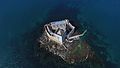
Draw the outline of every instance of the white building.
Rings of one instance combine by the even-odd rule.
[[[83,36],[86,31],[85,31],[81,34],[79,35],[71,36],[74,32],[75,27],[70,23],[68,19],[64,19],[66,20],[59,21],[51,22],[48,24],[47,24],[44,26],[45,30],[46,33],[49,39],[61,45],[62,45],[65,40],[69,40],[67,41],[71,40],[74,40],[76,38],[80,38],[78,37]],[[70,29],[68,32],[67,28],[71,28]]]

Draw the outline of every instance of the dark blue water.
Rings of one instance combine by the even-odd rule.
[[[67,14],[66,15],[66,18],[69,18],[67,15],[73,14],[74,14],[74,18],[75,17],[78,19],[82,17],[83,18],[91,25],[102,34],[103,34],[106,40],[110,45],[108,46],[107,50],[110,55],[110,58],[108,59],[117,64],[120,64],[120,52],[119,54],[120,46],[120,39],[119,41],[120,35],[120,13],[120,1],[118,0],[77,0],[78,1],[70,0],[63,1],[61,0],[57,1],[53,0],[47,1],[49,0],[38,0],[40,1],[34,0],[2,0],[0,2],[0,68],[22,68],[35,68],[39,67],[38,68],[43,66],[43,64],[39,65],[36,63],[38,62],[42,63],[42,61],[37,61],[37,59],[29,60],[33,58],[29,57],[31,58],[26,57],[29,56],[34,53],[32,52],[30,52],[33,48],[28,45],[24,46],[22,42],[20,42],[18,41],[22,39],[20,38],[25,36],[26,32],[30,33],[31,30],[35,28],[41,23],[49,18],[50,19],[48,16],[50,14],[55,14],[57,10],[53,10],[55,7],[56,9],[60,6],[63,6],[63,10],[68,8],[64,8],[64,4],[65,5],[69,7],[74,9],[66,12],[70,12]],[[12,58],[14,57],[18,57],[16,59]],[[78,9],[80,11],[78,12],[77,12]],[[64,11],[60,11],[58,12],[62,12]],[[61,16],[61,17],[65,17],[65,16]],[[77,10],[76,9],[75,9],[73,8],[77,8]],[[57,13],[56,16],[54,17],[57,17]],[[52,9],[53,12],[51,12]],[[75,12],[74,12],[75,10],[77,11]],[[25,48],[28,47],[28,49]],[[23,55],[24,53],[25,55],[25,56]],[[26,44],[28,43],[23,43]],[[22,54],[22,58],[21,56]]]

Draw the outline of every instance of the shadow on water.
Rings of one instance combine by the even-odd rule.
[[[78,28],[79,26],[80,28],[80,30],[84,30],[84,29],[86,25],[87,24],[85,21],[81,21],[77,19],[77,15],[81,12],[77,9],[79,8],[73,8],[69,7],[64,4],[61,4],[52,9],[51,10],[48,14],[48,17],[41,23],[40,24],[38,20],[38,24],[37,22],[36,27],[31,30],[26,32],[26,33],[21,36],[21,39],[14,41],[13,42],[14,44],[11,45],[16,46],[17,44],[17,47],[15,47],[15,51],[13,55],[12,60],[13,60],[16,62],[12,64],[7,64],[12,68],[20,67],[27,68],[49,68],[47,67],[52,68],[67,68],[71,67],[80,68],[78,67],[83,68],[91,68],[91,67],[93,64],[93,67],[92,68],[96,68],[98,66],[94,67],[98,59],[91,60],[91,62],[89,63],[85,62],[85,63],[72,64],[68,64],[64,62],[61,58],[50,53],[44,49],[40,49],[39,46],[39,44],[37,40],[39,38],[43,31],[42,29],[44,24],[49,23],[51,21],[61,20],[65,19],[69,19],[72,24]],[[108,60],[107,60],[108,58],[106,50],[106,47],[101,47],[96,45],[105,45],[105,42],[99,42],[103,39],[99,39],[100,34],[94,33],[93,34],[94,30],[89,28],[91,28],[88,24],[88,35],[86,37],[87,41],[90,45],[93,51],[94,49],[95,53],[96,55],[97,53],[97,58],[98,58],[104,62],[100,64],[104,64],[104,67],[107,68],[114,68],[112,67],[116,68],[116,65],[111,62]],[[84,24],[85,26],[82,25],[81,24],[81,23]],[[23,46],[22,48],[19,46]],[[79,22],[80,22],[81,22],[80,24]],[[16,43],[14,43],[15,41]]]

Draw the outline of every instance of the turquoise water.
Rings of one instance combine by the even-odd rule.
[[[41,28],[38,28],[39,25],[47,20],[47,22],[49,21],[62,19],[67,18],[75,20],[73,19],[75,18],[80,19],[81,17],[86,21],[93,27],[93,32],[95,28],[100,34],[104,35],[104,37],[110,45],[107,46],[107,50],[110,55],[110,58],[108,59],[117,64],[120,64],[120,59],[119,61],[120,56],[119,52],[120,48],[119,49],[120,41],[119,42],[120,34],[120,30],[119,32],[120,26],[120,12],[120,1],[118,0],[94,0],[76,0],[78,1],[70,0],[63,1],[61,0],[57,1],[53,0],[47,1],[49,0],[39,0],[41,1],[33,0],[35,1],[29,0],[11,0],[13,1],[7,0],[3,0],[5,1],[0,1],[0,68],[7,68],[5,67],[12,68],[21,68],[19,67],[28,68],[37,68],[42,67],[44,66],[44,62],[40,59],[46,59],[46,60],[49,59],[45,57],[44,56],[41,58],[37,58],[33,56],[35,54],[33,45],[26,45],[29,43],[25,42],[26,37],[28,39],[29,39],[29,35],[33,34],[33,40],[37,39],[36,38],[36,34],[40,34],[38,33],[31,33],[31,31],[34,31],[35,28],[37,30]],[[50,59],[53,59],[48,61],[48,65],[53,65],[49,62],[54,60],[53,58],[49,58]],[[60,61],[59,61],[55,60],[55,62],[62,62]],[[67,6],[69,8],[67,8],[63,6]],[[58,67],[56,66],[50,66],[53,67]],[[60,11],[62,10],[67,10],[65,11]],[[60,65],[59,63],[56,65]],[[24,44],[23,42],[24,40]]]

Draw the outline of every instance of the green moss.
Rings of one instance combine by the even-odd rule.
[[[71,53],[73,54],[77,54],[75,55],[80,54],[81,54],[82,46],[81,44],[78,44]]]

